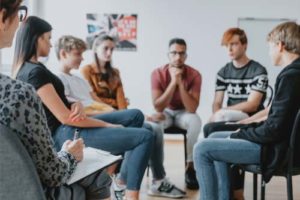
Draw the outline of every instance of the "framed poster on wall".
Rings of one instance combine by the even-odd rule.
[[[106,34],[114,38],[116,42],[116,50],[127,51],[137,51],[137,14],[93,14],[89,13],[86,15],[87,23],[87,30],[88,34],[86,39],[89,46],[91,49],[94,38],[100,35]]]

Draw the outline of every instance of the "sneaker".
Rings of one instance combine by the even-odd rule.
[[[148,191],[148,195],[153,196],[165,197],[172,198],[183,198],[186,194],[187,193],[173,185],[167,178],[165,178],[159,181],[153,181],[153,182]]]
[[[194,169],[192,168],[188,168],[185,173],[185,182],[188,189],[196,190],[199,189],[199,185],[196,177],[196,173]]]
[[[125,200],[125,193],[126,187],[125,185],[121,185],[117,183],[116,176],[113,175],[111,178],[112,178],[112,182],[111,186],[112,192],[112,200]]]

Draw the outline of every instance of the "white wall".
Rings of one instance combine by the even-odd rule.
[[[43,17],[53,25],[53,42],[63,34],[71,34],[85,39],[87,31],[85,20],[86,13],[138,13],[138,48],[137,52],[114,52],[113,64],[120,69],[125,90],[126,96],[130,99],[131,107],[141,108],[147,114],[153,112],[150,90],[150,75],[153,69],[168,62],[166,54],[168,49],[168,41],[173,37],[180,37],[185,38],[188,44],[188,55],[187,64],[193,66],[202,73],[203,79],[201,101],[198,112],[205,123],[211,114],[211,104],[213,99],[215,76],[217,72],[228,60],[225,50],[220,45],[220,39],[225,29],[233,26],[237,26],[237,21],[238,17],[272,18],[281,18],[300,19],[300,0],[252,0],[247,2],[239,0],[228,0],[224,1],[218,0],[151,0],[44,0],[44,13]],[[57,66],[56,58],[53,51],[47,65],[50,67]],[[84,64],[91,61],[91,52],[86,52]]]

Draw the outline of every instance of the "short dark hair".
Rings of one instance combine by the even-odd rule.
[[[186,47],[187,46],[185,40],[181,38],[174,38],[170,40],[169,43],[169,47],[174,44],[184,45]]]
[[[47,32],[49,32],[52,30],[52,26],[46,21],[38,17],[34,16],[30,16],[22,23],[17,33],[13,65],[13,73],[15,76],[17,72],[21,66],[24,62],[30,60],[37,52],[37,44],[38,38],[42,35]]]
[[[17,12],[20,5],[22,1],[23,0],[0,0],[0,9],[5,9],[6,11],[3,17],[3,22],[7,19],[11,17]]]

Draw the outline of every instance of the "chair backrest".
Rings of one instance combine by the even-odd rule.
[[[289,159],[289,164],[290,166],[294,166],[295,163],[298,167],[300,167],[300,159],[298,153],[300,153],[300,145],[299,141],[300,137],[300,109],[299,109],[294,122],[292,132],[290,138],[289,153],[291,157],[291,159]]]
[[[24,146],[16,134],[6,126],[0,125],[0,139],[1,143],[0,148],[0,199],[10,199],[19,200],[24,199],[37,200],[41,200],[46,199],[38,176],[34,165],[32,160]]]
[[[263,104],[265,108],[269,106],[271,103],[273,99],[274,92],[272,86],[268,85],[266,95],[264,99],[264,103]]]

